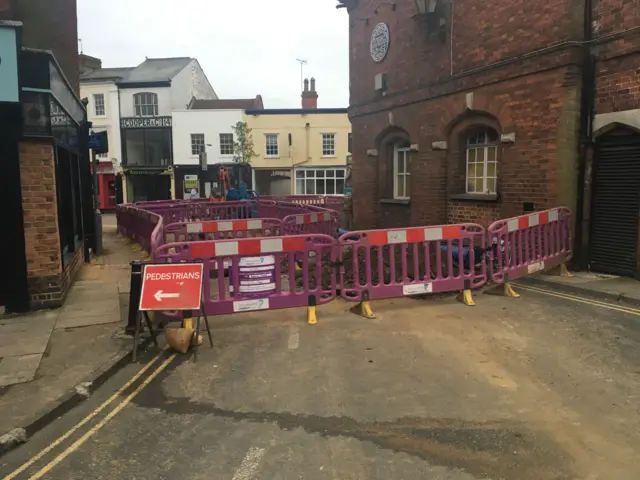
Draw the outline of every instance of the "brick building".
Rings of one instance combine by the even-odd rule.
[[[0,92],[0,154],[0,203],[3,208],[3,247],[0,252],[3,274],[0,278],[0,306],[10,311],[16,311],[61,306],[80,265],[89,259],[90,234],[93,227],[92,210],[92,188],[88,162],[86,108],[78,97],[77,25],[75,0],[18,1],[14,0],[0,0],[0,48],[3,67]]]
[[[569,206],[575,213],[576,256],[580,265],[623,275],[638,275],[640,264],[638,230],[640,178],[640,13],[637,2],[625,0],[554,0],[540,3],[517,0],[488,3],[477,0],[400,0],[389,2],[374,0],[339,0],[338,8],[346,8],[349,16],[350,100],[349,114],[353,130],[353,210],[360,227],[386,227],[466,222],[488,225],[494,220],[561,205]]]

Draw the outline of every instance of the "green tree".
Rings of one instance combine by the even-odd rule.
[[[250,163],[253,157],[257,156],[254,150],[254,141],[251,133],[252,131],[245,122],[239,121],[233,128],[235,141],[234,142],[234,154],[233,161],[240,163]]]

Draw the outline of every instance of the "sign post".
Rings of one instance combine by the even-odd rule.
[[[147,311],[194,311],[198,312],[195,335],[194,353],[196,359],[200,327],[200,318],[204,318],[210,344],[213,347],[211,334],[207,317],[204,311],[203,300],[203,285],[204,279],[202,263],[179,263],[175,264],[146,264],[143,271],[140,300],[138,309],[144,318],[153,336],[152,326]],[[138,343],[140,331],[142,326],[141,315],[138,315],[134,340],[134,361]]]

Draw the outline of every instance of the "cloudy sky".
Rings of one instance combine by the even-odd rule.
[[[337,0],[179,0],[78,0],[78,27],[84,53],[102,58],[104,67],[135,66],[148,57],[188,56],[197,58],[220,98],[246,98],[261,94],[266,108],[296,108],[300,106],[300,65],[295,59],[306,59],[305,77],[317,77],[318,106],[324,108],[348,106],[348,23],[346,10],[336,10]]]

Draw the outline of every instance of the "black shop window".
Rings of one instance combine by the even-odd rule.
[[[136,130],[132,129],[130,130],[124,130],[125,146],[124,165],[129,166],[165,167],[171,165],[171,129],[144,129]]]

